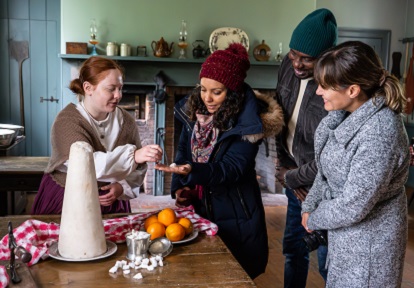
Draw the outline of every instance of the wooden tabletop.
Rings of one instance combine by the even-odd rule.
[[[86,262],[71,262],[61,261],[49,258],[31,266],[29,270],[38,287],[60,287],[64,286],[79,287],[130,287],[135,284],[141,287],[256,287],[253,281],[241,267],[218,236],[208,236],[203,233],[199,233],[198,237],[190,242],[175,245],[170,255],[164,258],[164,266],[155,268],[152,272],[145,269],[131,269],[131,274],[124,276],[120,268],[116,274],[108,273],[109,269],[115,265],[116,261],[126,260],[127,248],[125,243],[117,244],[118,249],[115,254],[104,259]],[[60,216],[24,216],[0,217],[0,234],[2,238],[7,232],[7,222],[11,220],[14,228],[28,219],[36,219],[46,222],[53,222],[60,223]],[[142,273],[143,279],[137,280],[132,277],[138,273]],[[104,218],[119,217],[123,214],[114,214],[112,215],[104,215]]]
[[[23,175],[32,174],[38,174],[42,175],[47,166],[50,157],[32,157],[20,156],[22,157],[16,156],[2,156],[0,159],[0,174],[6,174],[4,175],[11,174],[15,175],[18,174],[25,174]]]

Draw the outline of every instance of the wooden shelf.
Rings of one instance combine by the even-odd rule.
[[[130,56],[126,57],[99,55],[118,61],[123,66],[125,73],[124,85],[148,85],[155,86],[154,77],[161,71],[168,77],[168,86],[179,87],[194,87],[199,81],[199,74],[202,62],[207,58],[195,59],[191,58],[187,59],[179,59],[175,57],[161,57],[149,56],[145,57],[135,56]],[[281,63],[274,60],[270,61],[258,61],[250,57],[251,66],[247,73],[247,77],[245,81],[254,89],[275,89],[277,81],[277,72]],[[62,62],[62,79],[63,83],[69,83],[73,77],[72,72],[74,68],[79,68],[83,61],[91,57],[91,55],[79,54],[58,54]],[[68,96],[73,94],[68,92]]]
[[[109,58],[118,61],[126,61],[147,62],[151,62],[174,63],[188,63],[192,64],[196,63],[200,64],[204,62],[206,58],[194,59],[195,58],[181,59],[169,57],[159,57],[149,56],[145,57],[137,56],[115,56],[97,55],[99,56]],[[282,63],[278,61],[258,61],[251,57],[250,58],[250,62],[252,66],[278,66]],[[71,59],[75,60],[79,60],[88,59],[92,55],[78,54],[59,54],[60,58],[69,60]]]

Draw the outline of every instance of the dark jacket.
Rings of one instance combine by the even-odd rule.
[[[276,102],[269,97],[268,101],[270,112],[260,115],[254,91],[245,83],[245,104],[235,124],[230,129],[220,132],[218,139],[208,163],[196,163],[192,162],[190,141],[195,123],[189,121],[185,108],[186,98],[179,102],[175,108],[175,116],[183,123],[183,127],[175,161],[176,164],[190,163],[193,167],[191,172],[188,176],[173,175],[172,184],[172,195],[175,199],[175,191],[185,186],[192,188],[200,184],[203,188],[203,198],[192,202],[197,213],[217,224],[219,228],[218,233],[232,253],[249,275],[253,278],[264,272],[268,259],[268,242],[263,204],[255,170],[255,160],[264,132],[274,136],[281,128],[282,118],[281,111]],[[269,127],[263,128],[261,116],[272,118],[273,129]]]
[[[287,167],[299,167],[296,169],[292,169],[286,173],[286,183],[289,187],[294,189],[301,186],[311,187],[317,172],[317,168],[315,163],[314,142],[315,131],[322,119],[328,114],[324,107],[324,103],[321,96],[316,95],[316,91],[318,84],[312,79],[308,82],[299,111],[292,148],[295,159],[290,154],[286,144],[287,134],[287,126],[293,112],[298,96],[301,80],[295,76],[293,67],[290,59],[286,55],[281,64],[278,74],[278,83],[276,89],[276,99],[283,110],[284,120],[285,126],[281,133],[276,136],[276,146],[278,158],[280,162],[280,166]]]

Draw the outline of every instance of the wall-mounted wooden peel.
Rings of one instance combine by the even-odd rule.
[[[22,67],[24,60],[28,59],[29,57],[29,45],[28,41],[15,41],[11,40],[9,45],[11,56],[14,59],[18,62],[19,83],[20,103],[20,125],[24,127],[25,127],[24,105],[24,101],[22,71]]]

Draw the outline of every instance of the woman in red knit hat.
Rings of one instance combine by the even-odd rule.
[[[226,50],[218,50],[208,57],[202,65],[199,77],[200,83],[189,97],[178,103],[175,108],[175,116],[183,123],[183,127],[175,160],[175,165],[167,166],[158,163],[155,168],[173,174],[171,193],[178,207],[193,205],[198,214],[216,223],[219,228],[219,235],[250,277],[254,278],[264,272],[268,259],[268,243],[264,211],[260,190],[256,177],[255,160],[262,138],[273,136],[281,130],[282,112],[274,99],[262,97],[259,102],[250,86],[244,82],[250,63],[246,49],[240,44],[233,43]],[[259,103],[266,102],[266,111],[261,114]]]

